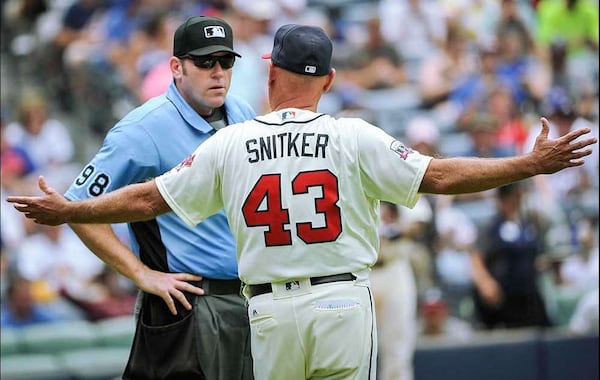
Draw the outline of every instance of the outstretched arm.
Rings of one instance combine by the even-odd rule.
[[[51,187],[46,184],[44,178],[40,176],[38,184],[45,195],[38,197],[12,196],[7,198],[7,202],[14,203],[14,207],[28,218],[32,219],[37,223],[49,225],[57,225],[65,223],[116,223],[138,221],[151,219],[161,214],[172,211],[159,192],[154,180],[143,183],[130,185],[100,196],[82,201],[71,202]]]
[[[142,290],[161,297],[173,315],[177,313],[174,298],[189,310],[191,306],[182,291],[203,295],[203,290],[188,283],[187,281],[199,281],[201,277],[184,273],[165,273],[153,270],[144,265],[127,246],[122,243],[114,233],[108,222],[120,222],[149,219],[170,210],[158,191],[153,181],[130,186],[101,196],[83,201],[71,202],[46,184],[44,178],[39,177],[39,186],[45,195],[38,197],[24,197],[16,196],[7,198],[8,202],[15,203],[14,207],[36,223],[54,225],[69,223],[71,227],[88,248],[108,265],[132,281]],[[74,223],[104,223],[92,225]]]
[[[585,148],[597,142],[596,138],[591,138],[575,141],[580,137],[590,132],[589,128],[583,128],[569,133],[554,140],[548,139],[549,126],[547,119],[541,118],[542,128],[531,153],[507,158],[475,158],[463,157],[436,159],[432,159],[422,181],[419,192],[423,193],[446,194],[457,194],[483,191],[541,174],[551,174],[570,167],[581,166],[584,162],[582,158],[591,154],[592,150]]]

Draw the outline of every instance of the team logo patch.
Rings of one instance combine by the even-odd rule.
[[[406,160],[409,154],[413,152],[410,148],[408,148],[401,143],[400,141],[396,140],[391,143],[390,148],[393,152],[397,153],[402,159]]]
[[[178,171],[185,167],[189,167],[192,165],[195,158],[195,154],[192,154],[178,164],[175,168],[176,171]]]
[[[208,26],[204,28],[204,33],[206,38],[213,38],[217,37],[220,38],[224,38],[226,37],[225,30],[222,26]]]
[[[306,65],[304,71],[307,73],[312,74],[316,73],[317,68],[316,67],[311,65]]]
[[[281,114],[281,119],[285,121],[285,120],[292,119],[296,117],[296,113],[293,111],[286,111]]]

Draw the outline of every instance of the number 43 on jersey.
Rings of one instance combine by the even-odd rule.
[[[281,174],[267,174],[260,177],[246,199],[242,207],[243,216],[248,227],[268,227],[264,234],[265,246],[280,246],[292,244],[292,238],[289,226],[290,222],[288,209],[283,208],[281,178]],[[340,209],[337,204],[339,197],[337,177],[328,170],[300,172],[291,182],[292,195],[307,194],[310,188],[319,186],[322,190],[322,196],[315,199],[313,205],[304,205],[308,207],[314,207],[315,213],[324,215],[325,224],[323,227],[314,227],[311,222],[296,222],[297,236],[303,241],[308,244],[331,242],[336,240],[342,231],[341,214]],[[261,203],[267,207],[260,208]]]

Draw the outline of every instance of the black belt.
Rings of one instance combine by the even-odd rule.
[[[311,277],[310,280],[311,285],[317,285],[327,283],[343,281],[353,281],[357,278],[351,273],[342,273],[344,274],[329,275],[327,276]],[[272,292],[271,283],[262,283],[264,284],[249,285],[249,289],[250,297]]]
[[[190,281],[189,283],[204,290],[204,295],[219,295],[236,294],[240,294],[241,287],[241,283],[240,279],[224,280],[203,278],[202,280],[198,281]]]

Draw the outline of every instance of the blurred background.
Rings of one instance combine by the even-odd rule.
[[[30,223],[3,200],[10,194],[37,194],[36,176],[43,173],[58,190],[64,190],[98,149],[106,132],[131,109],[166,90],[172,78],[166,62],[171,55],[173,30],[187,17],[201,14],[222,17],[233,26],[236,50],[243,56],[234,65],[231,92],[246,99],[259,114],[268,111],[265,86],[267,65],[259,56],[271,50],[275,29],[290,22],[322,26],[334,40],[335,87],[321,99],[320,111],[340,117],[361,117],[385,130],[417,151],[436,156],[502,157],[529,152],[540,130],[540,116],[548,117],[554,138],[580,127],[589,127],[598,136],[599,106],[598,0],[210,0],[2,0],[0,55],[1,171],[1,233],[2,379],[110,379],[119,377],[127,359],[134,327],[133,310],[136,288],[88,251],[67,227],[43,227]],[[511,187],[465,196],[423,196],[414,211],[394,206],[393,217],[382,211],[382,247],[389,249],[373,269],[374,274],[402,260],[408,263],[414,283],[413,303],[402,302],[414,312],[414,379],[437,379],[598,379],[598,145],[584,166],[549,176],[540,176]],[[380,336],[401,323],[392,318],[380,324]],[[126,243],[126,227],[116,226]],[[379,380],[393,379],[382,372]]]

